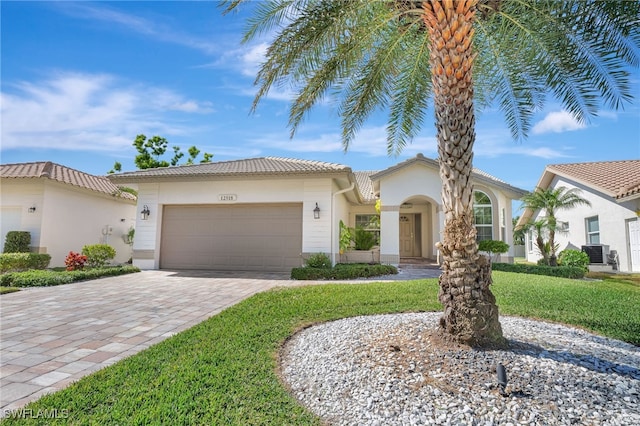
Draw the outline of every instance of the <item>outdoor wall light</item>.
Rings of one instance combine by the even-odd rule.
[[[141,212],[141,219],[143,220],[147,220],[150,214],[150,211],[147,205],[145,205],[144,204],[143,209]]]
[[[313,211],[314,215],[314,219],[319,219],[320,217],[320,209],[317,202],[316,201],[316,205]]]
[[[33,206],[29,208],[28,211],[30,213],[34,213],[36,211],[36,207],[34,206]]]

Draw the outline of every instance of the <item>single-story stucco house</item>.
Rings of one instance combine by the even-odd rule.
[[[32,251],[51,255],[50,266],[64,266],[64,261],[69,251],[80,252],[85,245],[107,243],[116,249],[115,263],[126,263],[131,257],[131,246],[125,242],[123,235],[127,234],[130,227],[135,226],[136,210],[135,196],[122,191],[110,181],[104,177],[92,175],[51,162],[33,162],[0,165],[0,216],[1,220],[0,249],[3,249],[7,231],[28,231],[31,235]]]
[[[326,253],[335,263],[345,260],[339,250],[340,221],[350,227],[369,224],[376,213],[376,200],[381,200],[380,228],[370,230],[379,234],[379,250],[371,253],[371,260],[398,265],[402,258],[437,259],[435,244],[440,238],[444,222],[441,204],[441,184],[437,161],[420,155],[381,171],[354,172],[346,165],[305,160],[269,157],[142,170],[109,175],[114,184],[133,187],[138,190],[138,214],[132,262],[143,269],[226,269],[280,271],[300,266],[309,254]],[[480,238],[503,240],[512,245],[512,201],[527,193],[476,169],[472,179],[476,193],[476,221]],[[514,256],[511,250],[502,259],[507,261]]]
[[[564,187],[568,189],[576,188],[580,190],[579,195],[590,202],[592,206],[578,206],[572,209],[558,211],[556,215],[563,231],[555,235],[560,250],[570,248],[588,252],[592,264],[610,264],[612,269],[617,269],[624,272],[640,272],[640,160],[625,160],[618,161],[594,162],[550,165],[546,167],[537,185],[541,189]],[[534,236],[530,233],[526,237],[526,256],[528,261],[535,262],[541,257],[534,247]],[[517,226],[539,219],[543,212],[526,209]]]

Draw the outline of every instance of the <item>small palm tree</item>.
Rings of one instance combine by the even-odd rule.
[[[548,231],[548,223],[547,218],[543,217],[536,221],[531,221],[517,228],[517,231],[522,233],[523,235],[532,230],[535,231],[535,244],[538,251],[543,259],[543,263],[549,265],[550,247],[549,243],[544,240]]]
[[[545,212],[545,226],[549,234],[549,245],[550,251],[548,254],[548,263],[552,266],[557,266],[557,262],[555,236],[558,229],[556,214],[559,210],[566,210],[574,208],[580,205],[591,206],[590,202],[580,196],[580,190],[576,188],[568,189],[562,186],[555,188],[544,189],[538,188],[533,192],[522,197],[523,207],[535,211],[540,210]]]
[[[336,101],[341,119],[343,146],[346,151],[357,132],[371,114],[380,108],[388,110],[387,143],[389,154],[396,154],[419,133],[428,106],[434,109],[445,223],[442,241],[437,244],[443,258],[439,298],[445,309],[440,324],[444,336],[471,345],[493,345],[504,343],[494,296],[489,289],[491,283],[490,264],[478,251],[473,211],[471,180],[476,108],[493,103],[498,103],[515,138],[522,138],[528,133],[533,116],[550,94],[581,122],[596,114],[603,103],[615,109],[633,98],[628,68],[640,64],[638,23],[640,1],[565,0],[426,0],[349,1],[341,0],[276,0],[252,3],[247,0],[222,0],[227,13],[243,3],[251,3],[254,13],[249,19],[244,41],[266,34],[274,35],[256,79],[258,91],[253,104],[253,110],[274,85],[290,87],[297,91],[288,115],[292,138],[299,125],[314,106],[330,96]]]

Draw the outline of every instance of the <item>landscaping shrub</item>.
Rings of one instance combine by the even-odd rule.
[[[114,258],[115,258],[116,252],[114,248],[106,244],[95,244],[93,245],[87,245],[82,248],[82,254],[86,256],[87,260],[87,265],[90,267],[102,267],[106,265]]]
[[[26,253],[30,252],[31,237],[30,232],[26,231],[9,231],[6,236],[5,241],[3,252],[6,253]]]
[[[577,279],[584,278],[586,271],[583,267],[569,266],[558,266],[554,267],[543,265],[513,264],[505,263],[492,263],[492,270],[508,272],[513,272],[527,274],[543,275],[567,278]]]
[[[0,255],[0,273],[11,272],[24,271],[32,269],[45,269],[49,264],[52,257],[48,254],[26,253],[4,253]]]
[[[83,270],[65,271],[58,272],[49,270],[34,270],[26,272],[13,272],[0,275],[0,286],[26,287],[45,286],[54,286],[79,281],[99,278],[101,277],[121,275],[140,271],[140,269],[134,266],[120,266],[116,267],[99,268]]]
[[[87,260],[87,256],[76,253],[71,250],[65,259],[66,270],[69,271],[82,270],[84,267]]]
[[[305,260],[305,265],[311,268],[331,268],[332,265],[329,256],[324,253],[313,253],[309,258]]]
[[[291,278],[298,280],[335,280],[361,278],[371,277],[385,275],[398,274],[397,268],[391,265],[372,264],[338,264],[332,268],[314,268],[308,267],[294,268],[291,273]]]
[[[376,244],[376,236],[371,232],[369,232],[362,227],[357,227],[355,230],[355,234],[354,241],[356,250],[371,250]]]
[[[494,255],[496,255],[496,260],[498,255],[504,253],[508,252],[509,248],[508,244],[502,241],[496,240],[483,240],[479,242],[479,250],[489,253],[489,256],[493,258]]]
[[[558,261],[559,265],[564,266],[569,266],[580,267],[586,270],[587,272],[589,263],[589,257],[586,253],[579,250],[567,249],[562,251],[559,255]]]

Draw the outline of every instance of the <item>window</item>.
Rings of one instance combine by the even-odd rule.
[[[473,206],[474,214],[474,219],[477,232],[477,241],[488,240],[493,240],[493,211],[491,201],[486,193],[479,191],[474,191],[474,202]]]
[[[355,214],[355,224],[356,228],[362,227],[364,229],[368,232],[372,233],[375,237],[376,245],[379,244],[380,234],[379,216],[375,214]]]
[[[598,216],[593,216],[595,217],[585,218],[586,226],[586,231],[587,237],[586,239],[588,244],[600,244],[599,221]]]

